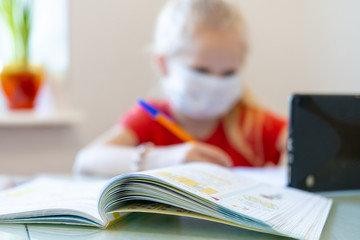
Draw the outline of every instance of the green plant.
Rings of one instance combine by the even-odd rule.
[[[29,58],[29,41],[32,28],[32,21],[31,21],[33,9],[33,0],[0,0],[0,14],[2,17],[6,26],[8,27],[9,32],[13,45],[13,52],[14,50],[13,59],[14,63],[28,64]]]

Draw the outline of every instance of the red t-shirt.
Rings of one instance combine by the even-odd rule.
[[[130,109],[120,121],[121,125],[133,131],[136,135],[140,144],[150,142],[158,146],[164,146],[182,143],[184,141],[181,140],[159,123],[151,118],[140,106],[135,106],[131,109]],[[286,120],[267,111],[263,111],[262,116],[263,120],[261,126],[262,129],[260,146],[261,146],[264,160],[263,165],[270,162],[276,164],[279,162],[280,154],[276,146],[280,132],[286,125]],[[222,149],[229,154],[233,161],[234,166],[254,166],[252,159],[246,159],[239,151],[234,148],[228,140],[225,133],[222,120],[220,122],[214,132],[208,139],[201,141],[213,145]],[[246,138],[247,143],[255,152],[259,150],[259,145],[256,140],[256,136],[259,132],[255,129],[250,129],[250,130]],[[171,117],[170,107],[168,102],[151,102],[156,108]],[[243,111],[239,120],[240,127],[244,124],[244,120],[250,111]]]

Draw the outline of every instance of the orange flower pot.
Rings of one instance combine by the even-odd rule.
[[[4,67],[0,75],[0,79],[2,88],[5,96],[7,100],[9,108],[13,110],[22,109],[33,109],[35,106],[35,101],[40,88],[43,82],[44,75],[44,71],[42,67],[26,66],[19,67],[19,66],[8,65]]]

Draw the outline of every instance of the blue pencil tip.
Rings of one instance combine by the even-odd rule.
[[[148,113],[154,118],[158,113],[159,111],[146,102],[142,99],[138,99],[138,101],[137,101],[140,106]]]

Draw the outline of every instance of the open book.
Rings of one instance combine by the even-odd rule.
[[[301,239],[315,239],[319,238],[332,204],[331,200],[318,195],[294,189],[277,187],[258,182],[238,175],[223,167],[205,163],[193,163],[184,165],[117,176],[109,181],[99,180],[80,181],[67,179],[39,178],[18,187],[0,193],[0,223],[57,223],[87,225],[104,228],[116,222],[120,222],[130,214],[134,212],[141,212],[178,215],[191,217],[213,221],[258,231]]]

